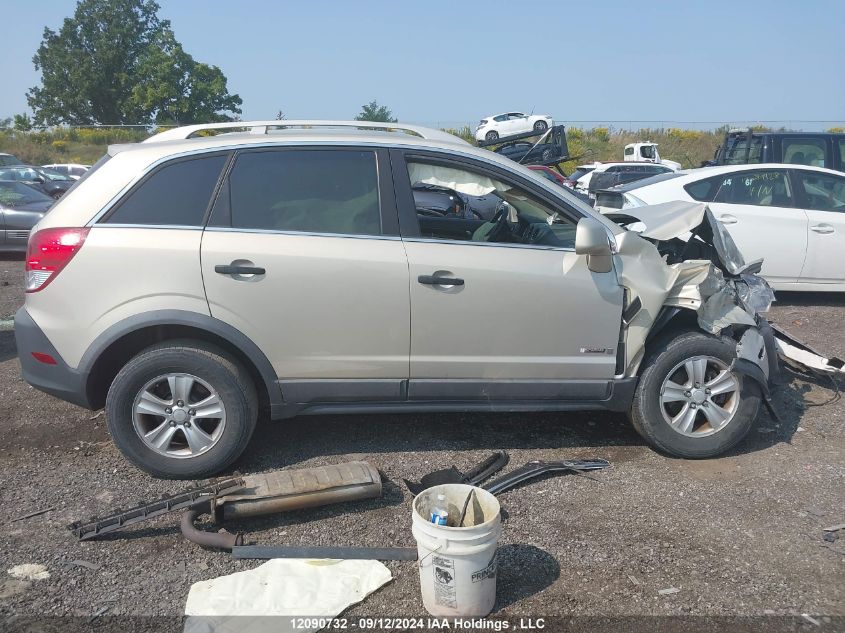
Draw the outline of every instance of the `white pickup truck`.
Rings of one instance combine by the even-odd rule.
[[[678,162],[666,159],[661,159],[658,152],[658,144],[653,142],[648,141],[644,142],[631,143],[625,146],[624,151],[624,161],[643,162],[649,162],[661,164],[671,168],[674,171],[680,170],[683,166]]]

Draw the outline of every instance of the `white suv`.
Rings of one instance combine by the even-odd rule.
[[[202,125],[170,130],[139,144],[114,146],[32,230],[26,265],[26,302],[16,316],[15,330],[23,375],[35,387],[81,406],[105,409],[113,440],[131,461],[154,475],[180,478],[209,476],[232,464],[247,445],[260,413],[277,420],[300,414],[351,412],[504,411],[602,409],[629,412],[638,430],[656,447],[679,456],[702,457],[720,453],[740,440],[752,425],[774,358],[762,347],[769,325],[755,311],[764,309],[768,290],[725,240],[704,230],[683,250],[663,231],[658,240],[640,236],[595,213],[569,193],[513,162],[442,132],[417,127],[356,122],[272,121]],[[492,219],[485,219],[472,205],[480,199],[497,201]],[[691,225],[709,226],[709,211],[685,214]],[[674,213],[671,227],[686,232]],[[448,204],[431,203],[440,194]],[[718,307],[708,299],[719,292]]]

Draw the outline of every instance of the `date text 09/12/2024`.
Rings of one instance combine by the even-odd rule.
[[[312,630],[316,628],[331,630],[353,629],[362,630],[413,630],[488,630],[492,631],[515,630],[545,630],[546,623],[544,618],[529,618],[521,617],[512,622],[506,619],[427,617],[429,618],[394,618],[388,617],[351,619],[347,618],[317,618],[302,617],[291,619],[292,629]]]

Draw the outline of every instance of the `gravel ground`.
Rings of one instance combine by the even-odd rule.
[[[511,452],[511,468],[531,459],[604,457],[614,466],[591,479],[569,476],[545,479],[507,492],[499,497],[506,512],[495,616],[747,616],[803,614],[845,616],[845,530],[833,543],[823,540],[823,527],[845,522],[845,403],[825,403],[833,394],[828,383],[789,377],[774,396],[781,423],[763,411],[748,439],[725,458],[689,462],[661,456],[644,445],[621,414],[466,414],[309,417],[261,426],[237,467],[245,473],[366,458],[385,474],[385,493],[381,499],[284,514],[229,527],[249,531],[252,541],[267,544],[388,546],[413,544],[410,528],[410,495],[400,482],[452,464],[465,469],[498,448]],[[0,615],[181,615],[190,584],[258,565],[186,543],[170,517],[98,542],[78,543],[63,526],[74,520],[181,489],[184,484],[153,479],[128,464],[111,443],[102,417],[44,395],[21,382],[12,331],[0,331],[0,560]],[[782,295],[770,316],[782,326],[823,351],[845,357],[843,295]],[[415,569],[411,563],[388,563],[395,580],[348,612],[352,616],[424,616]],[[0,260],[0,320],[12,314],[21,300],[21,260]],[[21,563],[41,563],[49,569],[50,579],[27,582],[11,578],[4,570]],[[12,522],[13,518],[47,508],[49,513]],[[680,590],[665,596],[657,592],[670,587]]]

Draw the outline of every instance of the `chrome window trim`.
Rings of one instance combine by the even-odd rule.
[[[343,233],[329,233],[306,231],[299,231],[251,228],[223,227],[207,227],[203,230],[210,232],[240,233],[259,234],[285,235],[292,236],[327,237],[341,238],[364,239],[394,241],[401,241],[401,237],[393,235],[341,234]],[[202,231],[202,227],[191,227],[198,228]]]
[[[94,226],[91,228],[111,228],[158,229],[166,229],[185,230],[202,231],[204,227],[193,225],[182,225],[160,224],[147,224],[125,223],[102,223]]]
[[[442,244],[476,246],[525,249],[558,251],[569,252],[575,252],[574,248],[533,244],[523,244],[500,242],[476,242],[470,241],[435,238],[411,237],[405,237],[402,241],[409,242],[432,243]]]

